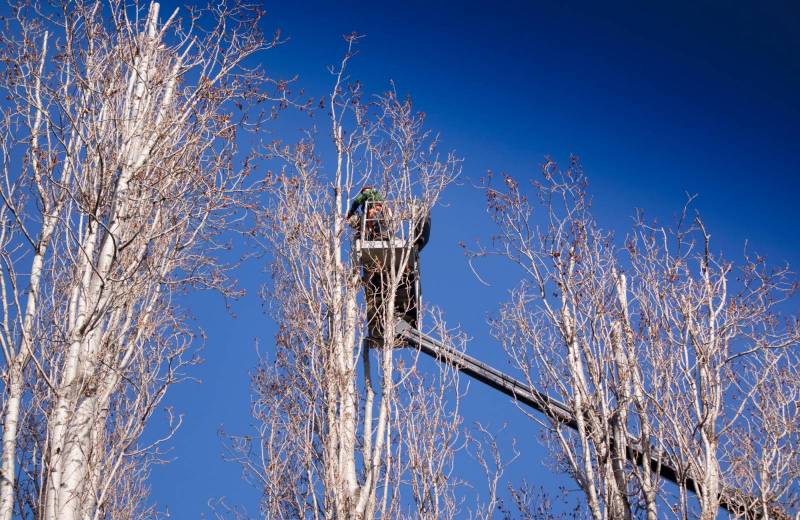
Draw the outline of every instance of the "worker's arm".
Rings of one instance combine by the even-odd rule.
[[[355,197],[352,202],[349,210],[346,216],[348,219],[357,212],[359,208],[363,206],[366,200],[366,193],[361,193]]]
[[[421,251],[429,241],[431,229],[431,222],[430,215],[426,215],[422,223],[421,228],[416,243],[418,251]]]

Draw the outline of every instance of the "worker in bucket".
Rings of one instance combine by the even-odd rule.
[[[363,213],[366,206],[367,208],[365,218],[367,219],[366,226],[368,239],[380,238],[383,234],[382,232],[385,225],[383,221],[385,217],[383,204],[384,200],[380,193],[372,185],[366,185],[361,189],[359,193],[353,200],[346,217],[351,226],[355,228],[358,232],[360,229],[360,219],[357,217],[359,212]]]
[[[348,220],[358,212],[363,209],[367,201],[378,202],[382,202],[383,198],[377,190],[371,185],[365,185],[360,191],[358,195],[353,200],[346,216]]]

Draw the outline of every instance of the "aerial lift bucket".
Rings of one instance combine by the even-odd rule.
[[[355,252],[362,268],[365,284],[365,293],[367,305],[368,335],[373,344],[383,345],[383,333],[381,323],[381,311],[388,298],[385,292],[386,284],[391,272],[399,274],[392,320],[398,317],[416,329],[419,324],[420,285],[420,271],[418,250],[413,240],[415,235],[411,232],[412,218],[399,218],[391,223],[387,215],[391,210],[391,204],[385,201],[368,201],[355,243]],[[370,208],[378,205],[382,208],[380,212],[370,212]]]

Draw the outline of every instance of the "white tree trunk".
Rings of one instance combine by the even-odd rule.
[[[5,389],[9,395],[4,414],[0,520],[10,520],[16,511],[42,520],[145,516],[143,470],[157,459],[157,445],[137,446],[147,420],[189,360],[182,356],[190,347],[191,332],[169,299],[175,287],[202,284],[232,296],[231,281],[215,256],[212,234],[228,227],[239,203],[250,194],[247,168],[229,160],[237,154],[229,119],[230,108],[255,104],[252,87],[265,84],[261,73],[240,66],[249,56],[278,43],[265,41],[257,25],[260,14],[244,3],[223,0],[197,12],[196,26],[178,27],[177,11],[161,24],[157,2],[146,8],[125,0],[104,3],[76,0],[63,10],[18,9],[13,19],[20,41],[11,38],[3,49],[3,61],[20,73],[0,79],[8,99],[21,99],[2,127],[2,198],[0,240],[4,262],[0,266]],[[55,30],[59,55],[45,66],[48,29]],[[21,428],[43,451],[18,453]],[[30,244],[32,254],[19,254],[20,243]],[[32,41],[43,41],[41,53],[32,52]],[[169,437],[180,420],[170,422]]]

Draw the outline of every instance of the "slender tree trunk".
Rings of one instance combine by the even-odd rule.
[[[13,359],[6,360],[9,364],[8,383],[8,404],[5,411],[3,439],[2,472],[0,483],[0,520],[11,520],[14,507],[14,495],[16,476],[16,446],[19,429],[20,410],[24,388],[24,374],[26,366],[31,358],[34,347],[32,341],[35,317],[36,317],[44,260],[55,225],[55,215],[50,214],[45,218],[39,242],[32,261],[30,284],[25,309],[25,315],[18,348]]]
[[[3,426],[2,481],[0,488],[0,519],[5,520],[11,520],[14,506],[14,493],[16,478],[16,449],[19,424],[20,408],[23,390],[23,370],[18,362],[14,362],[9,368],[7,376],[8,380],[6,407]]]

